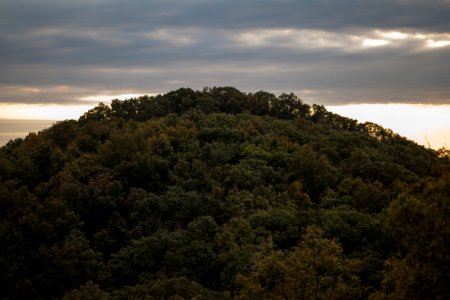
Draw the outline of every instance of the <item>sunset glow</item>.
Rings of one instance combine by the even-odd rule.
[[[442,105],[438,106],[426,105],[390,104],[359,104],[355,105],[347,105],[327,106],[328,110],[335,113],[358,120],[360,122],[372,122],[393,130],[395,132],[422,145],[437,149],[450,146],[450,105]],[[52,120],[77,119],[87,111],[95,106],[94,104],[84,105],[40,105],[10,104],[0,104],[0,119],[9,120]],[[9,131],[5,128],[0,128],[3,131],[12,139],[15,132],[19,136],[24,136],[27,132],[15,131]],[[107,99],[101,97],[95,99],[102,100],[107,103]],[[44,122],[41,124],[48,124]]]
[[[316,0],[135,0],[0,0],[0,245],[0,299],[136,299],[144,297],[155,299],[404,299],[450,299],[449,279],[450,149],[450,0]]]
[[[92,104],[86,105],[50,105],[28,104],[0,104],[0,119],[6,119],[25,120],[29,119],[36,120],[56,120],[73,119],[77,119],[88,110],[96,106]]]
[[[399,134],[417,142],[422,145],[437,149],[450,146],[450,105],[433,106],[429,105],[386,104],[359,104],[357,105],[327,106],[327,109],[338,114],[358,120],[360,122],[373,122],[390,129]]]
[[[338,113],[363,121],[373,121],[418,142],[435,148],[450,144],[449,138],[450,72],[450,50],[449,1],[413,1],[395,0],[382,4],[372,1],[362,4],[358,1],[263,1],[257,5],[251,1],[201,1],[191,0],[123,2],[118,0],[108,1],[81,1],[69,2],[50,0],[38,3],[30,1],[26,9],[22,1],[4,0],[0,12],[0,120],[53,120],[76,119],[100,102],[107,104],[113,99],[124,99],[172,91],[183,87],[201,90],[205,87],[231,86],[245,92],[267,91],[277,95],[292,92],[307,103],[323,105]],[[12,129],[0,123],[0,134],[11,134]]]

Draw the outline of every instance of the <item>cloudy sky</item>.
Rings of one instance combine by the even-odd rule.
[[[306,102],[323,104],[340,112],[341,106],[353,107],[357,104],[377,104],[373,106],[357,106],[367,111],[382,104],[395,103],[405,105],[416,104],[419,110],[430,105],[437,105],[447,111],[450,100],[450,0],[309,0],[159,0],[136,1],[100,0],[0,0],[0,118],[35,119],[73,117],[99,101],[142,94],[163,93],[183,86],[198,89],[208,86],[234,86],[246,92],[265,90],[275,93],[294,92]],[[379,110],[373,110],[374,121],[386,114]],[[348,108],[348,116],[362,118],[358,114],[354,115]]]

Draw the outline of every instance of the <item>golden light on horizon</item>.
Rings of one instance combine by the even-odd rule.
[[[338,114],[358,120],[360,122],[373,122],[390,129],[397,133],[425,146],[429,146],[435,149],[450,146],[450,105],[422,105],[400,104],[355,104],[353,105],[345,105],[327,106],[328,110]],[[51,120],[55,121],[69,119],[77,119],[87,111],[97,105],[93,103],[91,104],[74,105],[36,104],[0,104],[0,119],[7,120]],[[91,100],[106,101],[106,98],[88,98]],[[2,131],[9,132],[7,128],[1,128]]]
[[[81,100],[80,104],[65,105],[49,104],[18,104],[6,103],[0,104],[0,119],[31,120],[54,120],[77,119],[89,110],[96,106],[98,103],[102,102],[109,104],[113,98],[123,100],[141,96],[143,94],[129,93],[126,94],[110,95],[97,95],[87,96],[80,99]],[[157,94],[148,94],[152,96]]]
[[[87,111],[95,106],[95,104],[73,105],[38,104],[0,104],[0,119],[30,120],[54,120],[77,119]]]
[[[327,106],[327,109],[335,113],[358,120],[360,122],[372,122],[393,130],[393,131],[418,143],[436,149],[450,146],[450,105],[422,105],[400,104],[353,104],[355,105]]]

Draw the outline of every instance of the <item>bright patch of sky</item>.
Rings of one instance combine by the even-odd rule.
[[[389,104],[356,104],[358,105],[327,106],[327,109],[338,114],[358,120],[360,122],[372,122],[387,128],[393,129],[396,133],[415,141],[420,144],[426,146],[436,149],[443,147],[450,148],[450,105],[435,106],[425,105]]]
[[[347,105],[327,106],[328,110],[335,113],[358,120],[360,122],[373,122],[383,126],[383,127],[392,129],[397,133],[422,145],[436,149],[450,146],[450,105],[433,106],[429,105],[385,104],[357,104],[355,105]],[[89,109],[93,108],[93,105],[75,105],[69,106],[47,105],[6,105],[2,104],[0,108],[0,145],[4,144],[10,139],[17,137],[24,137],[30,131],[37,131],[49,126],[57,120],[70,119],[77,119]],[[99,96],[96,100],[107,100],[106,96]]]
[[[351,32],[343,32],[316,30],[302,30],[291,28],[285,29],[259,29],[257,30],[233,32],[229,33],[231,40],[235,42],[234,46],[286,48],[308,49],[337,48],[343,51],[360,51],[367,47],[374,47],[387,46],[394,42],[396,47],[400,47],[410,45],[412,41],[419,41],[413,46],[418,49],[426,48],[445,47],[450,46],[450,34],[444,33],[428,33],[391,31],[373,30],[362,30]]]
[[[37,104],[0,104],[0,119],[29,120],[27,119],[38,120],[56,120],[73,119],[77,119],[87,111],[95,106],[94,104],[86,105],[66,105],[44,104],[43,105]]]
[[[144,1],[132,0],[61,1],[55,0],[2,0],[0,6],[0,117],[60,119],[80,114],[90,105],[115,98],[127,98],[145,94],[163,93],[183,87],[201,89],[206,86],[233,86],[245,92],[263,90],[275,93],[294,92],[310,104],[337,105],[369,103],[393,103],[439,105],[450,105],[450,67],[450,2],[441,0],[415,1],[393,0],[343,0],[339,1],[275,0],[256,1],[252,0],[207,1],[199,0]],[[419,125],[410,122],[411,127]]]

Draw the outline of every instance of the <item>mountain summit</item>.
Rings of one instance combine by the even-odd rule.
[[[447,155],[423,147],[373,123],[363,123],[328,112],[323,106],[306,104],[293,94],[274,95],[268,92],[244,93],[232,87],[215,87],[197,91],[185,88],[156,96],[144,96],[123,101],[113,100],[111,105],[100,104],[76,120],[61,121],[36,134],[31,132],[25,139],[11,140],[0,152],[0,298],[5,299],[300,299],[440,299],[449,298],[449,250],[450,233],[448,221],[450,194],[449,164]]]

